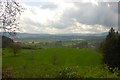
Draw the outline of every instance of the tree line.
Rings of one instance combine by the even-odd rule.
[[[119,32],[114,30],[116,29],[111,28],[108,33],[108,34],[105,39],[100,45],[100,50],[102,51],[103,55],[103,62],[109,66],[111,68],[113,68],[118,67],[120,70],[120,33],[117,33]]]

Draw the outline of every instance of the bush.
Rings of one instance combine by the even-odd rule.
[[[12,43],[12,45],[11,43],[9,47],[12,52],[13,52],[14,56],[18,55],[17,54],[20,50],[21,49],[20,44],[16,43]]]
[[[14,78],[15,76],[15,74],[12,68],[13,67],[11,67],[7,65],[8,66],[3,66],[2,69],[2,78]]]
[[[56,77],[59,78],[81,78],[81,77],[78,73],[78,72],[77,68],[73,67],[65,67],[63,68],[59,71],[59,72]]]
[[[25,45],[20,47],[23,49],[44,49],[42,47],[30,45]]]

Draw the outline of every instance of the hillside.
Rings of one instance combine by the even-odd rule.
[[[81,39],[92,40],[90,39],[95,40],[103,40],[107,34],[108,33],[91,34],[36,34],[22,33],[17,33],[16,37],[17,35],[17,40],[51,40],[49,39],[54,40],[68,40],[77,39]]]

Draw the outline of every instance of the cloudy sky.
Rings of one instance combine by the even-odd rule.
[[[22,2],[23,7],[27,8],[26,9],[22,14],[20,18],[20,20],[21,32],[30,33],[42,33],[55,34],[59,34],[76,33],[99,33],[108,31],[111,28],[109,27],[113,27],[117,29],[118,25],[118,3],[116,2],[97,2],[93,0],[89,1],[89,2],[82,0],[79,2],[66,2],[63,0],[49,0],[45,1],[26,1]]]

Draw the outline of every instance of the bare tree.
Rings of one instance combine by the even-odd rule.
[[[4,0],[2,1],[0,0],[0,27],[1,31],[5,32],[6,34],[6,32],[13,36],[17,33],[15,33],[18,29],[19,31],[19,22],[17,20],[19,16],[20,14],[21,16],[21,12],[22,13],[24,9],[20,4],[20,3],[14,0]],[[4,36],[4,33],[3,34]]]

